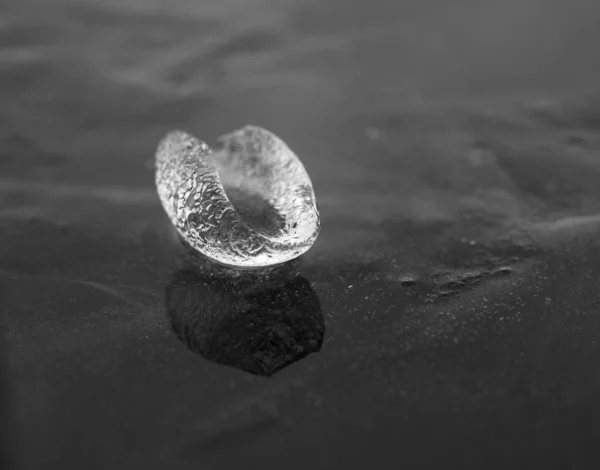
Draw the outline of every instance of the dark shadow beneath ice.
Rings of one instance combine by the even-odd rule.
[[[307,279],[299,276],[293,278],[276,276],[213,277],[190,269],[181,269],[175,273],[166,290],[166,301],[167,313],[174,332],[187,347],[210,361],[238,368],[257,375],[268,376],[320,349],[324,339],[325,325],[318,297]]]

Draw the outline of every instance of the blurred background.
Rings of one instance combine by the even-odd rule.
[[[588,444],[598,438],[598,360],[598,232],[600,225],[600,3],[594,0],[96,0],[2,0],[0,10],[0,304],[6,347],[5,428],[10,432],[9,457],[22,468],[260,468],[285,464],[287,468],[395,468],[402,462],[475,468],[524,464],[583,468],[597,458]],[[301,262],[303,280],[285,284],[301,290],[274,300],[283,286],[252,296],[256,311],[289,308],[292,324],[306,304],[316,329],[301,332],[315,354],[278,358],[269,364],[238,364],[220,349],[200,359],[170,331],[197,331],[168,321],[195,322],[190,305],[212,311],[245,310],[238,286],[182,287],[176,270],[167,221],[154,189],[152,161],[157,142],[170,129],[181,128],[208,142],[246,123],[262,126],[281,136],[303,161],[313,181],[323,220],[323,233]],[[268,380],[245,372],[277,368],[296,362]],[[163,301],[167,284],[175,294],[170,321]],[[204,337],[185,340],[205,351]]]
[[[264,125],[288,139],[321,183],[321,173],[332,170],[342,160],[365,160],[367,155],[340,156],[347,150],[344,139],[367,128],[380,126],[392,116],[439,113],[451,106],[483,112],[498,105],[527,106],[546,100],[561,104],[563,100],[585,98],[598,91],[598,4],[593,0],[459,0],[445,3],[437,0],[374,0],[367,2],[339,0],[208,0],[200,2],[180,0],[113,1],[71,0],[5,0],[1,11],[2,122],[5,148],[20,137],[34,142],[46,152],[46,165],[35,172],[24,168],[33,155],[18,159],[15,151],[5,151],[2,172],[6,178],[21,170],[33,178],[69,181],[74,172],[78,182],[89,181],[139,185],[147,179],[138,170],[140,162],[152,156],[156,139],[167,129],[183,126],[209,142],[218,135],[248,122]],[[390,124],[395,132],[404,132],[406,125]],[[51,169],[63,160],[70,163],[59,171]],[[113,170],[118,159],[120,171]]]
[[[600,190],[589,173],[590,153],[577,148],[595,145],[598,116],[598,5],[594,0],[460,0],[446,3],[430,0],[374,0],[369,2],[290,0],[165,1],[7,0],[2,4],[0,65],[4,79],[1,94],[0,126],[2,134],[1,185],[5,196],[18,200],[3,209],[21,216],[41,213],[58,218],[91,216],[92,207],[66,193],[155,202],[149,167],[157,141],[168,130],[180,127],[210,143],[221,134],[248,123],[274,130],[300,155],[312,178],[322,207],[339,216],[368,217],[367,208],[385,204],[386,216],[455,217],[478,189],[487,209],[501,211],[501,216],[521,216],[530,209],[514,191],[521,188],[539,204],[540,196],[575,209],[591,201],[572,194],[570,187],[583,185],[595,194]],[[534,174],[539,165],[550,166],[551,176],[541,183]],[[564,183],[565,164],[581,181]],[[46,196],[29,202],[32,193],[22,194],[25,185]]]

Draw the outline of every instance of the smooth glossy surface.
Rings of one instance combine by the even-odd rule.
[[[320,221],[311,180],[299,159],[279,137],[257,126],[246,126],[241,129],[220,137],[218,149],[214,151],[203,142],[181,131],[170,132],[161,140],[156,153],[156,185],[163,207],[182,238],[191,248],[213,260],[227,265],[253,268],[277,265],[296,258],[311,247],[320,232]]]
[[[464,0],[456,3],[437,0],[200,0],[5,0],[0,3],[0,306],[4,380],[1,440],[19,470],[180,469],[392,470],[411,469],[600,468],[600,367],[600,107],[598,2],[594,0]],[[225,130],[256,122],[278,134],[301,157],[317,194],[324,229],[311,249],[297,260],[301,281],[270,299],[262,294],[238,304],[243,285],[179,283],[185,255],[156,194],[151,158],[162,135],[178,127],[212,142]],[[208,321],[211,311],[229,313],[233,319],[264,305],[291,308],[279,317],[267,308],[253,327],[240,323],[238,351],[277,351],[253,342],[255,327],[285,341],[275,365],[290,362],[290,345],[319,340],[319,312],[325,325],[322,347],[267,377],[240,369],[240,357],[214,345],[208,333],[228,326]],[[299,317],[307,318],[305,337],[276,333]],[[172,330],[197,322],[186,337],[206,356],[194,352]]]

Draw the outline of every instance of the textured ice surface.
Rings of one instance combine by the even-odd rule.
[[[194,249],[214,260],[227,265],[254,267],[274,265],[296,258],[310,248],[319,233],[320,221],[311,181],[301,162],[282,140],[267,130],[253,126],[249,126],[221,137],[215,150],[183,131],[170,132],[160,141],[156,154],[156,185],[161,202],[172,222],[185,241]]]

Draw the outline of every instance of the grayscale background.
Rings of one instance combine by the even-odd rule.
[[[409,469],[600,468],[600,107],[600,3],[596,0],[1,0],[0,9],[0,307],[2,335],[2,468],[28,469]],[[244,124],[260,125],[280,135],[300,157],[312,178],[322,217],[322,232],[312,249],[298,261],[300,277],[275,285],[241,286],[230,280],[213,284],[182,268],[180,252],[153,186],[152,157],[159,139],[170,129],[181,128],[208,142]]]

